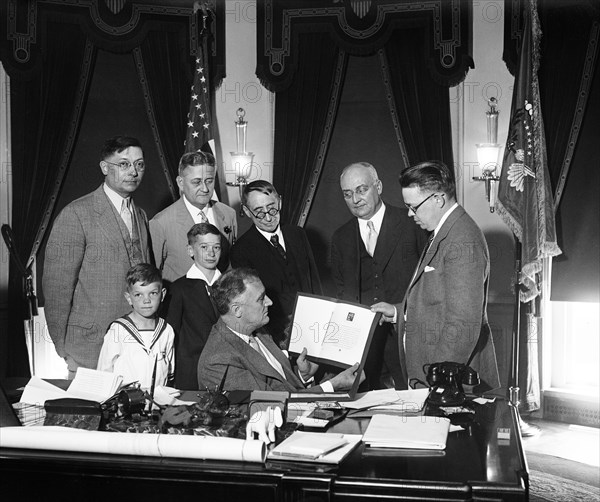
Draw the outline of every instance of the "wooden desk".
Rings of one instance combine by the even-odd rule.
[[[324,472],[309,471],[293,465],[286,468],[250,463],[198,461],[130,456],[84,454],[0,448],[0,472],[4,493],[18,493],[21,500],[47,500],[58,499],[95,501],[128,500],[185,500],[199,496],[202,500],[253,501],[333,501],[402,500],[505,501],[528,500],[528,475],[515,410],[502,399],[479,408],[476,417],[477,423],[468,431],[450,433],[444,454],[407,455],[402,453],[374,455],[361,444],[341,465]],[[359,433],[364,431],[367,421],[347,419],[336,426],[337,431]],[[498,428],[510,430],[510,440],[498,439]]]

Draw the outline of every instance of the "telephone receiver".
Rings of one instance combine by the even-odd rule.
[[[430,403],[439,406],[458,406],[464,403],[465,400],[464,385],[474,386],[480,384],[480,379],[478,373],[469,366],[464,364],[452,362],[443,362],[423,365],[423,370],[426,375],[427,382],[431,388],[431,391],[428,398]]]

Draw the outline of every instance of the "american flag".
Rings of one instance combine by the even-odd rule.
[[[206,37],[204,36],[203,41],[198,48],[198,54],[196,60],[193,83],[191,90],[190,106],[187,116],[187,128],[186,139],[184,145],[184,153],[199,151],[208,152],[212,153],[216,157],[216,152],[212,127],[210,101],[210,87],[208,63],[206,44]],[[218,161],[216,162],[217,168],[215,179],[215,186],[212,199],[219,201],[220,187],[218,177]]]
[[[187,131],[185,143],[185,153],[201,150],[204,150],[205,144],[213,139],[210,111],[210,87],[209,83],[207,58],[205,56],[204,48],[200,45],[196,61],[194,78],[191,90],[190,108],[187,117]],[[210,149],[213,153],[215,149]]]

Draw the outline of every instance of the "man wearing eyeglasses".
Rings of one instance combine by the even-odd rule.
[[[101,152],[100,168],[104,176],[104,183],[94,191],[68,204],[56,218],[46,247],[43,278],[46,317],[49,331],[57,352],[67,362],[69,378],[73,378],[78,367],[96,368],[104,335],[110,323],[130,310],[124,296],[126,271],[136,264],[153,261],[149,245],[148,222],[145,212],[133,203],[132,196],[142,181],[146,168],[141,144],[136,138],[117,136],[106,141]]]
[[[332,273],[338,298],[369,305],[379,302],[399,303],[403,298],[427,238],[427,234],[412,223],[405,210],[383,202],[381,197],[383,186],[375,167],[365,161],[346,166],[339,177],[342,194],[350,212],[354,217],[336,230],[332,237],[331,258]],[[378,389],[393,385],[398,389],[407,388],[398,356],[397,336],[392,326],[385,322],[375,332],[365,365],[366,380],[364,384],[367,390]]]
[[[295,302],[297,292],[322,294],[321,282],[308,239],[303,229],[294,225],[280,225],[281,200],[279,195],[272,184],[263,180],[257,180],[245,185],[242,196],[242,203],[245,214],[252,220],[253,226],[241,236],[231,249],[231,263],[233,268],[246,267],[256,269],[273,304],[269,312],[270,321],[267,327],[276,342],[287,349],[287,338],[284,334],[289,325]]]
[[[229,265],[229,249],[237,235],[237,221],[235,211],[226,204],[213,200],[213,196],[217,169],[214,156],[209,152],[198,151],[184,154],[180,160],[177,182],[182,197],[154,216],[150,222],[150,228],[154,257],[163,274],[163,280],[168,284],[186,275],[193,263],[188,253],[187,233],[194,224],[209,223],[217,227],[221,233],[221,256],[218,267],[221,272],[225,271]]]
[[[500,385],[494,346],[486,311],[490,265],[488,248],[484,235],[475,222],[457,202],[454,173],[440,161],[430,161],[418,164],[403,171],[400,177],[403,198],[411,216],[420,227],[430,232],[430,243],[416,268],[403,301],[395,305],[380,302],[372,306],[373,311],[382,312],[386,321],[398,324],[400,357],[404,361],[409,384],[425,380],[424,365],[447,361],[469,365],[480,374],[481,384],[475,392],[496,388]]]

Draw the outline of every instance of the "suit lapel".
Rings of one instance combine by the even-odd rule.
[[[423,259],[420,263],[416,273],[408,289],[410,290],[418,281],[422,275],[425,269],[425,267],[429,265],[439,250],[441,243],[445,240],[454,224],[465,212],[463,208],[459,205],[456,209],[453,210],[444,223],[429,246]]]
[[[375,257],[377,261],[381,266],[383,271],[391,259],[393,253],[397,246],[402,236],[399,228],[399,220],[395,216],[387,205],[383,219],[375,250]]]
[[[183,194],[176,203],[175,208],[175,219],[174,224],[180,226],[185,235],[195,223],[193,219],[183,200]]]
[[[108,242],[116,242],[121,244],[125,253],[128,251],[120,228],[119,223],[111,202],[108,197],[104,192],[102,184],[94,193],[94,209],[97,219],[97,224],[106,237]]]

